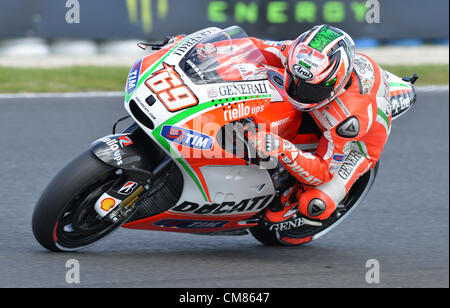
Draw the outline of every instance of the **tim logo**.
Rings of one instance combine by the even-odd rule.
[[[229,221],[209,221],[187,220],[169,220],[165,219],[167,220],[161,220],[155,223],[156,226],[164,227],[168,228],[191,229],[200,229],[219,228],[223,227]]]
[[[173,142],[180,144],[184,146],[197,149],[208,150],[212,149],[214,143],[214,139],[207,135],[191,130],[181,127],[172,126],[164,125],[161,131],[161,136],[166,139]]]
[[[138,80],[140,73],[141,66],[142,62],[142,59],[135,63],[131,69],[129,74],[128,76],[126,90],[127,88],[127,94],[129,94],[133,92],[136,89]]]

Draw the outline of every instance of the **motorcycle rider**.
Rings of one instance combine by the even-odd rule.
[[[281,197],[281,209],[267,208],[266,217],[271,223],[283,222],[296,217],[297,211],[313,220],[324,220],[334,213],[338,203],[342,201],[357,179],[375,165],[381,154],[390,132],[391,124],[391,107],[389,101],[389,89],[386,73],[370,58],[362,54],[356,54],[353,40],[346,32],[329,25],[318,25],[302,34],[295,41],[272,42],[251,38],[253,42],[263,54],[268,65],[285,69],[284,80],[284,88],[291,103],[295,108],[311,115],[321,132],[318,148],[314,154],[300,150],[289,141],[265,131],[260,131],[256,134],[250,134],[249,140],[261,154],[278,158],[281,163],[302,185],[303,189],[297,184],[283,193]]]

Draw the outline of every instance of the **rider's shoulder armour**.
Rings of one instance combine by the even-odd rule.
[[[357,136],[358,136],[360,129],[360,124],[356,116],[352,116],[348,118],[347,118],[336,127],[336,132],[340,137],[347,138],[353,138]]]

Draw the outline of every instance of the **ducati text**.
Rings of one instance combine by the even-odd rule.
[[[184,213],[188,213],[204,215],[219,215],[242,214],[252,212],[256,212],[262,210],[268,203],[272,199],[273,195],[267,195],[265,196],[261,196],[251,199],[247,199],[243,200],[238,203],[232,201],[228,202],[208,204],[200,204],[186,201],[175,207],[170,210],[171,212]]]

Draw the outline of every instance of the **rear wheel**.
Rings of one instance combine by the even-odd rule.
[[[274,246],[296,246],[304,244],[316,239],[330,231],[345,219],[356,206],[360,204],[370,189],[375,179],[378,169],[379,164],[377,163],[374,168],[371,169],[357,180],[350,190],[346,197],[338,206],[335,212],[327,219],[322,222],[322,226],[303,225],[300,227],[285,231],[279,231],[269,230],[268,226],[262,223],[254,228],[250,229],[251,234],[260,242],[265,245]]]
[[[94,209],[94,205],[98,198],[113,185],[120,175],[116,174],[116,169],[100,161],[90,151],[86,151],[61,170],[49,184],[36,204],[32,219],[32,228],[34,236],[43,247],[53,251],[72,251],[86,247],[103,238],[121,226],[125,221],[112,222],[101,218]]]

